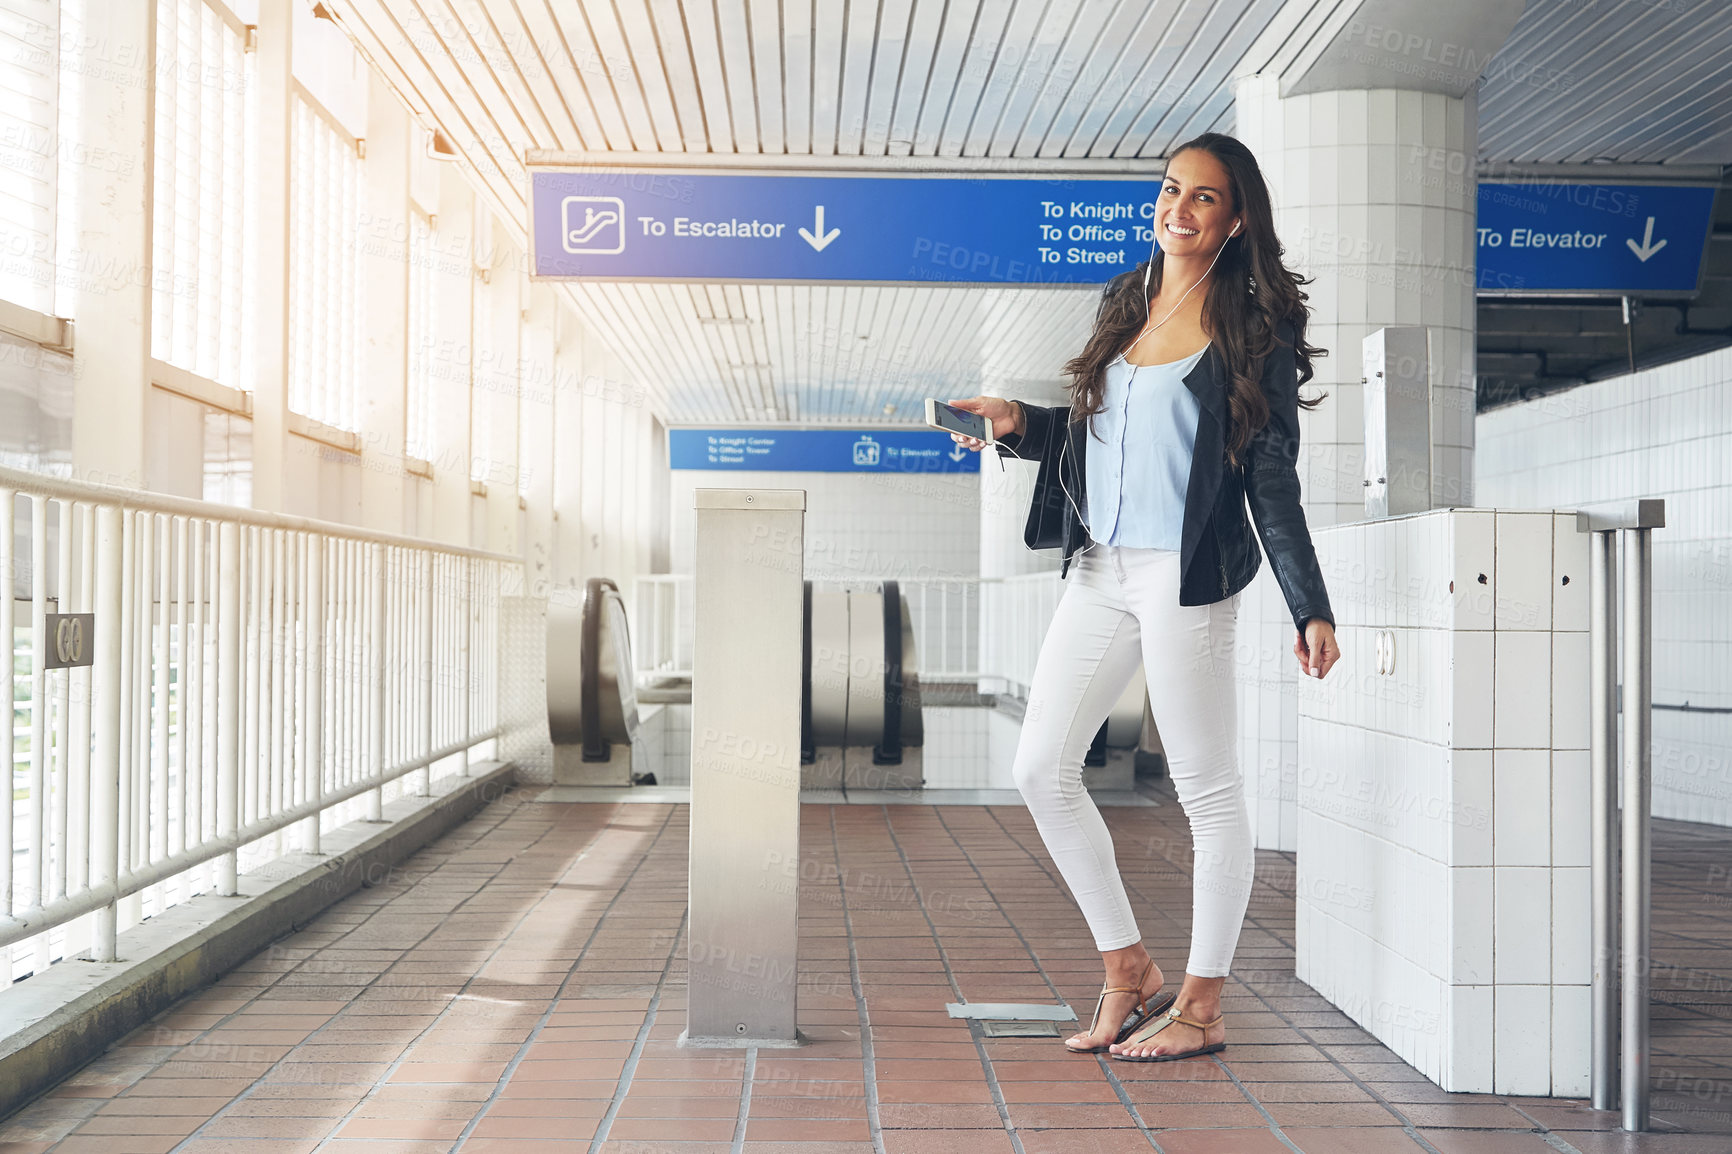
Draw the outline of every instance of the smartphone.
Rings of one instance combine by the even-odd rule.
[[[969,437],[991,444],[993,440],[991,422],[983,416],[927,397],[926,402],[926,423],[930,426],[944,431]]]

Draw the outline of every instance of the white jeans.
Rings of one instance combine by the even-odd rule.
[[[1142,662],[1171,777],[1190,826],[1193,845],[1193,922],[1188,974],[1210,978],[1228,974],[1250,895],[1255,856],[1236,748],[1236,701],[1233,674],[1234,633],[1241,594],[1207,606],[1179,605],[1179,552],[1095,544],[1075,563],[1038,657],[1014,765],[1015,778],[1045,844],[1090,926],[1099,951],[1123,948],[1141,940],[1104,821],[1082,783],[1082,761],[1094,736]]]

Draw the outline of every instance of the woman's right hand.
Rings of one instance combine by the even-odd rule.
[[[968,399],[952,400],[946,402],[954,407],[984,416],[990,421],[993,438],[998,441],[1011,434],[1024,435],[1025,427],[1021,407],[1014,402],[995,397],[977,396]],[[952,432],[953,441],[975,451],[979,451],[987,445],[985,441]]]

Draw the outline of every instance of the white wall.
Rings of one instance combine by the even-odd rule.
[[[1665,498],[1667,526],[1652,534],[1653,630],[1653,813],[1660,816],[1732,826],[1732,713],[1682,712],[1662,705],[1732,708],[1732,463],[1732,350],[1722,350],[1680,362],[1579,387],[1550,397],[1481,414],[1477,420],[1477,504],[1505,507],[1567,509],[1579,503],[1642,497]]]
[[[550,419],[541,430],[526,428],[525,436],[551,437],[549,488],[556,520],[551,526],[553,586],[580,591],[588,577],[614,578],[624,589],[635,574],[653,572],[657,539],[666,534],[667,516],[651,504],[657,490],[651,473],[665,457],[657,449],[658,428],[647,391],[630,379],[617,359],[572,316],[561,319],[555,351]]]
[[[977,576],[981,565],[981,480],[973,474],[883,474],[674,471],[670,475],[671,570],[690,574],[693,566],[693,492],[701,487],[804,489],[808,494],[805,527],[805,561],[807,578],[846,580],[880,578],[924,580]]]
[[[1013,459],[1004,460],[1002,471],[988,458],[983,458],[980,479],[980,573],[983,578],[1003,578],[1059,568],[1059,549],[1035,551],[1028,549],[1024,541],[1024,532],[1038,470],[1037,464]]]

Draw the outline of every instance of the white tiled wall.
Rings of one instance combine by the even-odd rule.
[[[1565,508],[1581,503],[1649,497],[1666,500],[1666,526],[1651,535],[1653,606],[1653,811],[1655,815],[1732,826],[1732,713],[1686,712],[1663,706],[1732,707],[1732,389],[1732,350],[1722,350],[1653,369],[1584,385],[1551,396],[1478,415],[1477,493],[1487,504]],[[1571,615],[1572,629],[1585,629],[1586,582],[1557,591],[1559,614]],[[1584,635],[1553,650],[1554,668],[1585,660]],[[1585,714],[1567,713],[1553,718],[1553,728],[1585,728]]]
[[[640,706],[640,727],[634,750],[634,773],[654,772],[658,785],[686,786],[690,784],[690,738],[691,708],[689,704]]]
[[[998,710],[975,707],[929,707],[924,710],[925,740],[923,767],[927,786],[931,788],[976,788],[1015,789],[1012,767],[1019,727],[1014,720]]]
[[[980,477],[975,474],[874,474],[758,472],[725,473],[677,469],[670,474],[672,572],[690,573],[693,565],[693,492],[702,487],[802,489],[806,491],[805,558],[807,578],[895,578],[907,580],[978,576],[980,569]]]
[[[666,778],[668,724],[667,711],[672,707],[662,704],[638,706],[639,727],[633,744],[632,771],[634,776],[649,773],[655,773],[657,785],[676,784]],[[689,761],[684,768],[689,782]]]
[[[1031,551],[1025,544],[1024,532],[1038,470],[1037,464],[1011,459],[1002,460],[1002,469],[988,459],[984,459],[980,482],[980,573],[983,578],[1002,578],[1057,569],[1060,563],[1058,549]]]
[[[1242,656],[1236,666],[1239,724],[1239,753],[1255,844],[1261,848],[1293,851],[1297,841],[1297,818],[1295,784],[1298,732],[1295,693],[1300,687],[1291,648],[1296,633],[1286,605],[1266,558],[1255,580],[1245,589],[1239,608],[1236,649]]]
[[[1572,1095],[1586,1092],[1588,1054],[1584,1031],[1555,1015],[1584,1007],[1589,976],[1585,713],[1588,691],[1584,645],[1587,538],[1575,531],[1573,513],[1455,508],[1393,519],[1332,526],[1314,534],[1336,608],[1343,658],[1327,679],[1299,686],[1297,757],[1297,973],[1447,1090]]]

